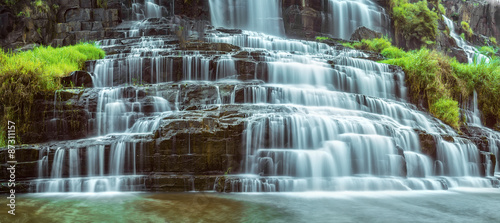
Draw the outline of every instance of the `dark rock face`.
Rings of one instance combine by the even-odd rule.
[[[76,86],[77,87],[84,87],[88,88],[93,87],[91,74],[85,71],[74,71],[68,76],[61,78],[61,83],[62,81],[63,86],[68,87]]]
[[[310,38],[321,34],[321,29],[323,12],[319,11],[321,9],[316,9],[312,7],[308,6],[302,6],[293,4],[283,9],[283,18],[285,29],[287,36],[297,38]]]
[[[456,0],[443,0],[442,2],[446,9],[447,17],[451,18],[457,21],[464,21],[468,22],[470,26],[474,31],[476,33],[487,36],[492,36],[496,38],[496,39],[500,39],[500,4],[498,1],[488,0],[468,1]],[[480,43],[484,45],[484,42]]]
[[[425,133],[420,133],[419,136],[420,140],[420,144],[422,152],[430,157],[431,157],[432,160],[436,160],[437,158],[437,151],[436,144],[437,142],[433,135]]]
[[[73,44],[83,41],[97,40],[103,38],[107,30],[120,24],[123,16],[121,10],[123,4],[128,4],[129,1],[112,0],[108,1],[106,7],[97,4],[95,0],[89,1],[64,0],[46,2],[47,7],[40,9],[36,8],[31,4],[25,4],[20,1],[13,7],[17,10],[26,8],[31,11],[30,15],[21,15],[16,17],[10,8],[3,6],[0,10],[0,17],[2,22],[0,25],[0,47],[8,49],[14,49],[29,43],[36,43],[44,45],[61,46]]]
[[[15,17],[14,16],[10,10],[4,6],[0,6],[0,21],[2,21],[0,24],[0,38],[2,38],[2,39],[6,37],[8,33],[12,32],[14,28]]]
[[[369,39],[380,38],[382,37],[382,33],[369,29],[363,26],[360,27],[359,26],[351,36],[350,40],[355,41],[360,41],[363,39]]]

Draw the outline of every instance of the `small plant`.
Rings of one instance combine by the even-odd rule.
[[[466,30],[467,35],[469,38],[472,37],[473,33],[474,34],[473,30],[472,30],[467,22],[463,21],[462,20],[461,25],[462,28],[465,32]]]
[[[101,8],[107,9],[108,4],[107,0],[97,0],[97,2],[96,2],[98,7]]]
[[[41,0],[37,0],[31,3],[39,13],[47,13],[49,11],[49,7],[46,1]]]
[[[461,33],[460,36],[464,41],[465,39],[465,33]]]
[[[490,42],[494,45],[498,45],[497,42],[496,38],[494,37],[489,37]]]

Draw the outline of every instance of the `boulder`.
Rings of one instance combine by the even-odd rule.
[[[382,33],[372,30],[363,26],[359,26],[351,36],[350,40],[355,41],[360,41],[363,39],[369,39],[380,38],[382,37]]]
[[[85,71],[74,71],[68,76],[60,78],[63,85],[63,86],[68,87],[74,86],[79,87],[81,86],[86,87],[91,87],[93,86],[91,74]]]

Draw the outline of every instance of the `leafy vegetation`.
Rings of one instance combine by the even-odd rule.
[[[402,67],[406,74],[406,83],[410,90],[411,96],[410,100],[414,103],[421,104],[429,109],[433,115],[456,129],[460,128],[459,111],[459,100],[467,99],[475,89],[478,94],[479,106],[489,125],[498,129],[500,126],[500,61],[495,55],[497,49],[492,47],[484,46],[480,48],[480,52],[493,58],[490,63],[466,64],[459,63],[455,58],[451,58],[437,51],[424,48],[419,50],[405,51],[392,45],[390,39],[386,38],[370,40],[363,40],[359,42],[343,44],[345,46],[365,50],[371,50],[382,54],[387,59],[380,62],[396,65]]]
[[[472,29],[470,27],[468,23],[464,21],[462,21],[461,24],[462,29],[466,32],[468,38],[471,38],[472,37],[474,33]]]
[[[497,41],[495,37],[489,37],[490,42],[494,45],[498,45]]]
[[[391,0],[390,5],[392,9],[392,16],[394,23],[395,33],[400,34],[402,38],[396,38],[397,45],[410,45],[407,43],[415,42],[430,45],[434,44],[436,38],[438,26],[438,13],[434,10],[430,10],[428,7],[428,3],[426,0],[413,3],[409,3],[408,0]],[[402,43],[405,39],[406,44]]]
[[[0,106],[0,110],[2,127],[9,120],[22,124],[19,132],[26,131],[29,127],[29,119],[31,112],[31,104],[37,94],[49,91],[53,91],[62,87],[59,77],[66,75],[76,70],[80,70],[84,68],[85,61],[103,58],[105,55],[104,51],[94,44],[85,43],[81,43],[76,45],[58,48],[46,47],[37,47],[30,51],[16,53],[10,52],[5,52],[0,49]]]

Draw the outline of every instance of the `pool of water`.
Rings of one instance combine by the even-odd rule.
[[[235,193],[227,194],[194,192],[189,193],[87,193],[22,194],[16,197],[16,216],[7,215],[8,207],[1,204],[0,222],[500,222],[500,214],[498,210],[500,198],[500,189],[457,189],[446,191],[423,191],[351,192],[316,192],[294,193]]]

